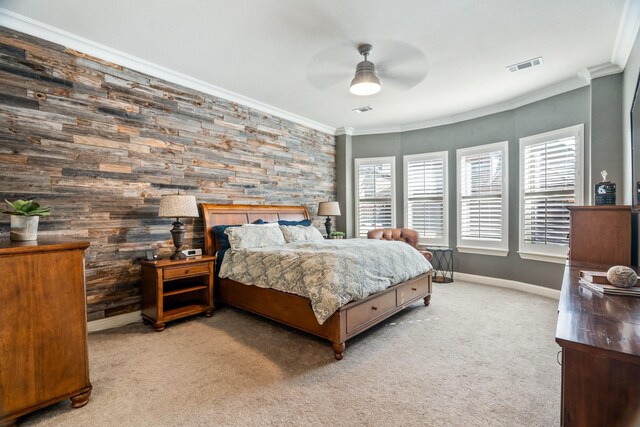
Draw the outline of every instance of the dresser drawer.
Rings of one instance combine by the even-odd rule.
[[[346,323],[347,333],[350,333],[356,330],[388,312],[392,310],[396,307],[396,292],[392,291],[371,299],[359,305],[347,310],[346,317]]]
[[[397,306],[400,307],[408,304],[420,298],[425,297],[430,290],[428,278],[423,278],[425,279],[418,280],[405,284],[401,286],[397,289]]]
[[[174,267],[168,267],[164,268],[164,281],[200,275],[204,275],[209,273],[209,267],[208,263],[204,263],[200,264],[195,264],[186,266]]]

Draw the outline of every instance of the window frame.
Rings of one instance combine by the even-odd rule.
[[[391,228],[395,228],[396,224],[396,191],[395,156],[390,156],[386,157],[356,158],[354,160],[354,185],[355,223],[355,238],[362,238],[360,235],[360,208],[359,185],[359,166],[362,165],[377,164],[386,163],[390,164],[391,186]]]
[[[480,145],[456,150],[456,162],[457,210],[456,214],[457,230],[457,248],[459,252],[504,257],[508,255],[509,251],[509,172],[508,140],[494,143]],[[500,151],[502,155],[502,187],[501,192],[502,218],[502,238],[500,242],[490,242],[480,241],[476,239],[462,239],[462,173],[461,160],[463,156],[489,153],[494,151]]]
[[[530,250],[533,245],[525,243],[524,238],[524,233],[525,223],[524,219],[525,199],[524,187],[525,160],[524,155],[525,147],[533,144],[551,141],[562,138],[574,136],[576,141],[576,157],[575,162],[576,166],[575,197],[575,201],[574,206],[581,206],[584,202],[584,123],[564,128],[520,138],[519,143],[519,211],[518,215],[519,221],[519,248],[518,253],[521,258],[525,259],[548,262],[563,264],[566,262],[569,246],[562,250],[554,250],[563,247],[559,246],[554,247],[543,245],[535,245],[537,250]]]
[[[449,202],[448,155],[448,151],[438,151],[440,152],[422,153],[403,156],[403,181],[404,223],[405,227],[409,227],[409,213],[408,180],[408,163],[411,161],[437,159],[441,159],[443,163],[443,239],[432,239],[421,236],[419,244],[430,247],[449,247]]]

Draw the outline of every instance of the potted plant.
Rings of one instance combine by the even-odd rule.
[[[4,200],[13,210],[3,210],[2,213],[11,215],[11,224],[10,241],[28,241],[37,240],[38,225],[40,216],[49,216],[51,208],[42,206],[32,200],[18,200],[11,202]]]
[[[344,239],[346,233],[338,231],[335,231],[331,233],[330,236],[331,239]]]

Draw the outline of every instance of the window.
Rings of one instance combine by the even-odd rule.
[[[432,246],[448,246],[448,186],[447,173],[448,151],[434,153],[411,155],[404,156],[404,192],[405,196],[404,205],[405,219],[404,224],[409,228],[417,230],[421,235],[420,243]]]
[[[366,237],[369,230],[377,228],[390,228],[395,226],[395,157],[376,158],[355,159],[355,180],[357,184],[356,201],[356,228],[358,237]]]
[[[582,204],[583,175],[582,170],[583,124],[520,139],[520,238],[519,253],[522,258],[564,263],[568,250],[569,216],[568,206]]]
[[[508,141],[457,150],[457,245],[460,252],[476,253],[489,255],[504,256],[508,255]]]

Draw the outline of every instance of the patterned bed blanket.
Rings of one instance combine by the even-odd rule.
[[[277,247],[257,248],[226,251],[218,276],[242,283],[268,288],[295,294],[310,299],[313,311],[319,323],[323,324],[334,312],[351,301],[358,300],[429,271],[432,267],[422,254],[404,242],[361,239],[345,239],[310,243],[306,242],[290,243]]]

